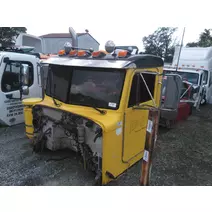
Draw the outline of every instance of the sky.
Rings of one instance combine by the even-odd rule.
[[[206,28],[212,28],[211,16],[212,16],[210,1],[206,0],[197,1],[183,0],[185,1],[157,0],[148,1],[136,0],[125,1],[115,0],[79,0],[75,1],[71,0],[64,0],[56,1],[42,0],[31,1],[21,0],[15,1],[11,0],[8,7],[8,1],[1,2],[1,8],[7,8],[6,10],[1,10],[0,17],[0,26],[23,26],[27,27],[27,33],[38,36],[50,33],[68,33],[69,26],[72,26],[76,32],[84,32],[87,28],[90,34],[100,43],[100,49],[104,49],[104,46],[107,40],[113,40],[116,45],[137,45],[141,52],[143,48],[142,38],[154,32],[159,27],[179,27],[176,36],[182,37],[183,27],[186,27],[184,39],[184,44],[195,41],[198,39],[200,33]]]

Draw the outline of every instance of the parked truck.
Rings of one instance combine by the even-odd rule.
[[[15,45],[24,46],[30,46],[34,47],[36,52],[38,52],[46,54],[57,54],[60,49],[63,48],[65,42],[72,42],[72,38],[70,34],[68,33],[53,33],[41,36],[36,36],[25,33],[21,33],[17,38],[15,44]],[[95,50],[99,50],[99,45],[100,45],[90,34],[86,32],[87,33],[77,33],[77,46],[80,48],[91,48]]]
[[[179,70],[179,74],[188,80],[190,83],[195,84],[200,86],[202,82],[203,83],[202,96],[200,104],[210,103],[208,102],[212,103],[212,47],[203,48],[201,47],[183,47],[181,50],[179,61],[179,65],[178,60],[180,49],[181,48],[177,46],[175,49],[175,53],[173,59],[172,66],[175,70],[178,64]]]
[[[29,78],[27,86],[27,92],[24,98],[35,97],[42,98],[42,87],[40,67],[40,55],[35,53],[30,53],[25,50],[29,48],[4,48],[0,49],[0,110],[1,108],[0,117],[0,125],[12,126],[13,125],[19,124],[24,122],[23,110],[23,106],[21,101],[22,97],[22,90],[20,90],[21,85],[20,78],[20,73],[25,71],[27,68],[28,72],[28,78]]]
[[[48,73],[44,98],[36,99],[30,98],[23,100],[25,117],[26,130],[26,134],[32,143],[33,149],[36,153],[42,151],[46,148],[54,151],[65,148],[68,148],[80,154],[85,169],[93,172],[96,184],[105,184],[117,178],[136,162],[141,161],[142,166],[140,184],[148,186],[150,177],[152,154],[157,137],[158,121],[160,110],[175,110],[178,106],[180,95],[181,78],[177,75],[167,75],[167,88],[165,92],[166,98],[163,103],[163,108],[160,107],[162,78],[163,70],[163,60],[157,56],[132,54],[131,48],[116,52],[116,45],[111,41],[107,41],[105,48],[108,54],[101,51],[82,50],[76,47],[74,42],[69,53],[63,49],[59,51],[57,56],[52,57],[43,62],[48,66]],[[27,70],[22,76],[23,86],[27,86],[29,80]],[[74,30],[70,30],[75,38]]]

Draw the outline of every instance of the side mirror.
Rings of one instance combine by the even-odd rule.
[[[22,94],[24,95],[28,95],[29,93],[29,87],[27,86],[22,86],[21,90],[22,88]]]
[[[28,88],[29,82],[29,65],[25,64],[22,64],[21,67],[21,87],[20,91],[21,93],[21,97],[22,99],[22,95],[28,95],[29,93],[29,86]]]
[[[182,84],[182,78],[180,75],[174,74],[166,74],[163,80],[162,87],[162,94],[164,98],[162,101],[161,109],[164,110],[168,110],[175,111],[179,108],[178,107],[180,100]]]
[[[29,82],[29,65],[25,64],[22,64],[21,69],[21,82],[22,86],[28,86]]]

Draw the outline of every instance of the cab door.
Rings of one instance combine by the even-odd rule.
[[[210,70],[209,73],[209,78],[208,76],[209,80],[208,79],[209,83],[208,81],[209,90],[207,98],[209,104],[210,103],[211,105],[212,101],[212,70]]]
[[[205,74],[203,71],[200,75],[200,84],[199,82],[200,88],[200,93],[199,91],[200,95],[200,104],[204,104],[205,102],[205,96],[208,90],[208,89],[207,85],[204,85],[204,82]]]
[[[205,71],[206,75],[204,76],[206,76],[204,80],[205,87],[206,86],[207,86],[206,93],[206,101],[209,102],[211,97],[212,97],[212,72],[210,71]]]
[[[125,122],[123,152],[123,156],[122,161],[128,162],[134,158],[140,155],[139,159],[142,158],[145,145],[145,141],[148,118],[149,112],[150,111],[141,109],[137,110],[133,109],[133,106],[140,104],[145,104],[152,105],[152,101],[147,89],[139,73],[137,73],[133,76],[130,91],[129,99],[125,113]],[[142,74],[146,82],[153,97],[154,97],[155,85],[156,80],[156,75],[150,74]]]
[[[2,101],[1,110],[5,112],[0,114],[0,121],[4,124],[10,126],[24,122],[23,110],[23,106],[21,101],[20,98],[20,74],[21,64],[25,64],[29,66],[29,95],[25,96],[22,98],[36,97],[40,95],[41,89],[39,89],[37,85],[38,83],[37,75],[35,74],[36,68],[37,70],[36,64],[34,61],[24,60],[25,56],[25,55],[21,56],[21,57],[14,53],[13,55],[7,55],[9,56],[9,60],[5,60],[2,64],[3,74],[2,72],[1,83],[1,87],[0,94]]]

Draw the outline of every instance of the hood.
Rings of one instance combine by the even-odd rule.
[[[107,132],[115,130],[120,126],[120,122],[122,121],[123,117],[121,112],[114,111],[110,110],[106,110],[107,112],[107,114],[103,115],[101,114],[93,108],[84,106],[82,106],[68,105],[61,102],[62,104],[59,108],[55,106],[52,100],[52,98],[46,97],[44,98],[46,99],[38,104],[41,105],[48,107],[53,108],[57,110],[61,110],[69,112],[74,114],[79,115],[83,117],[91,120],[100,125],[105,132]],[[59,102],[57,99],[56,101],[59,103]]]

